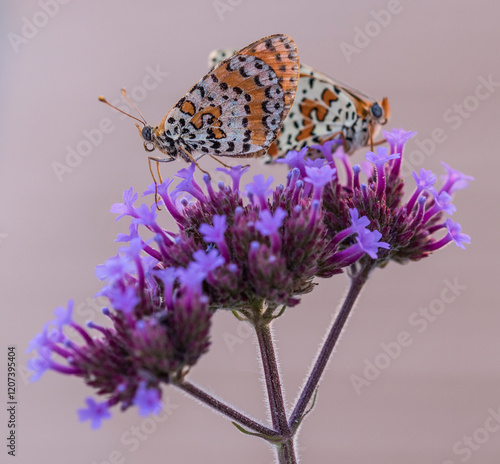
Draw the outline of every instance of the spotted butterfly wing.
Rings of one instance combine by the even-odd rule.
[[[321,144],[327,140],[336,139],[340,142],[338,146],[344,144],[347,153],[352,153],[358,149],[368,145],[371,138],[375,137],[380,130],[381,125],[386,123],[389,116],[389,106],[386,97],[379,103],[357,90],[345,84],[340,83],[306,65],[301,64],[299,84],[294,103],[287,118],[283,124],[279,137],[269,150],[269,154],[276,158],[282,156],[290,150],[298,150],[307,145]],[[209,56],[209,66],[213,66],[222,59],[232,54],[233,50],[215,50]]]
[[[264,154],[275,139],[293,103],[299,80],[299,59],[295,44],[291,38],[285,35],[277,34],[258,40],[222,61],[198,82],[167,114],[157,127],[146,126],[141,130],[145,141],[173,159],[179,156],[189,162],[194,157],[206,154],[221,156],[246,157],[255,157]]]
[[[272,154],[282,155],[292,148],[299,149],[307,145],[320,144],[327,140],[336,139],[345,143],[346,152],[351,153],[362,147],[367,146],[372,138],[377,135],[382,125],[386,123],[389,115],[389,107],[386,97],[379,103],[357,90],[351,87],[334,80],[306,65],[302,65],[295,103],[290,112],[288,119],[284,122],[281,133]]]

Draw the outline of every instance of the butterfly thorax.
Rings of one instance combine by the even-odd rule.
[[[343,129],[349,152],[353,152],[360,148],[367,146],[369,143],[370,136],[373,138],[379,134],[382,125],[386,124],[389,114],[389,110],[388,103],[385,98],[380,105],[377,101],[364,101],[358,102],[354,99],[354,105],[356,108],[356,115],[353,114],[351,120],[344,123]]]
[[[182,142],[178,136],[172,136],[166,132],[162,132],[159,136],[156,137],[156,142],[155,144],[159,151],[173,158],[177,158],[179,155],[189,161],[189,158],[182,156],[182,152],[179,152],[178,148],[180,143]]]

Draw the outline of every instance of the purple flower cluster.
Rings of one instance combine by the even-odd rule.
[[[323,163],[335,169],[338,163],[343,169],[346,180],[342,183],[336,177],[324,188],[323,195],[324,220],[330,236],[337,234],[349,227],[351,220],[351,211],[354,207],[359,214],[368,217],[367,229],[381,232],[381,239],[391,246],[379,254],[373,265],[382,265],[391,259],[400,263],[415,261],[428,256],[432,252],[453,241],[458,246],[464,249],[464,243],[470,243],[470,236],[461,233],[461,226],[448,218],[444,218],[445,213],[451,215],[457,209],[451,202],[453,193],[465,187],[473,178],[465,175],[443,163],[447,173],[444,177],[444,185],[438,190],[434,187],[437,177],[430,171],[423,169],[413,175],[416,185],[408,202],[403,201],[405,183],[400,174],[400,170],[404,145],[416,133],[395,129],[384,133],[390,148],[379,147],[376,152],[368,152],[365,159],[374,166],[368,171],[368,178],[365,183],[361,183],[360,176],[362,169],[359,165],[352,166],[349,159],[339,147],[332,156],[332,145],[335,141],[312,147],[322,153],[324,158],[315,160],[316,163]],[[277,161],[299,169],[305,176],[307,168],[307,147],[299,152],[289,152],[286,157]],[[347,245],[353,242],[351,238],[343,242]]]
[[[440,190],[435,189],[436,176],[423,169],[413,175],[417,186],[407,203],[402,202],[404,182],[399,173],[404,143],[414,134],[395,129],[385,135],[391,147],[367,153],[367,160],[374,165],[365,184],[360,182],[361,167],[352,165],[339,148],[332,156],[332,141],[312,148],[322,153],[325,158],[309,159],[306,149],[290,152],[282,161],[290,166],[286,184],[272,188],[273,179],[258,175],[240,190],[240,181],[247,169],[240,166],[219,170],[230,177],[230,185],[219,182],[215,188],[208,174],[203,177],[204,189],[194,179],[195,164],[178,171],[179,184],[170,192],[174,179],[168,179],[156,188],[162,203],[177,224],[177,232],[168,231],[159,225],[157,204],[134,206],[139,196],[131,189],[124,192],[123,203],[113,205],[111,212],[132,218],[128,234],[120,234],[116,241],[128,243],[118,254],[96,268],[96,276],[107,282],[99,294],[108,298],[112,309],[102,310],[111,323],[109,328],[91,322],[84,328],[72,319],[73,302],[55,311],[55,317],[31,343],[29,350],[37,350],[29,365],[35,381],[48,369],[80,377],[108,400],[100,403],[88,398],[86,409],[79,410],[80,420],[89,420],[94,428],[110,416],[109,408],[119,403],[123,410],[135,404],[143,416],[158,411],[161,405],[160,383],[178,382],[208,349],[210,324],[214,310],[222,308],[238,311],[247,317],[257,314],[272,319],[277,308],[299,304],[299,296],[312,290],[314,277],[329,277],[360,261],[373,267],[392,259],[401,263],[422,258],[452,241],[461,247],[470,241],[457,224],[442,215],[455,212],[450,199],[456,190],[465,187],[470,178],[446,166],[447,176]],[[337,164],[342,165],[345,176],[344,183],[337,178]],[[434,237],[442,228],[447,232],[440,238]],[[152,185],[145,194],[155,192]]]
[[[161,396],[160,383],[182,378],[190,367],[208,350],[212,312],[209,308],[208,299],[202,292],[203,273],[195,266],[183,270],[154,268],[150,267],[151,259],[138,258],[141,247],[141,239],[134,239],[124,253],[108,260],[105,264],[96,268],[99,278],[106,278],[108,282],[100,293],[109,297],[115,311],[104,308],[103,313],[112,321],[112,327],[105,327],[92,322],[85,328],[72,320],[73,302],[69,302],[68,307],[55,309],[55,319],[45,325],[43,331],[32,340],[28,351],[36,350],[36,356],[29,361],[29,368],[33,373],[32,380],[37,380],[47,369],[80,377],[100,395],[105,395],[108,399],[101,403],[87,398],[87,409],[79,410],[80,420],[90,420],[93,428],[97,428],[103,419],[110,417],[109,408],[119,402],[123,410],[133,405],[137,406],[142,416],[161,409]],[[92,329],[97,336],[92,336],[88,329]],[[78,341],[73,340],[76,334]]]
[[[195,165],[183,169],[177,174],[182,180],[171,194],[168,189],[173,181],[167,180],[157,188],[165,206],[177,223],[179,229],[177,233],[166,233],[157,225],[154,208],[134,207],[135,196],[129,191],[124,196],[124,203],[113,206],[112,211],[132,216],[132,224],[141,224],[155,234],[154,240],[158,246],[153,249],[145,245],[144,250],[164,268],[188,268],[194,265],[205,274],[204,292],[209,298],[211,308],[244,309],[267,307],[274,308],[282,305],[293,306],[299,302],[297,296],[312,290],[314,277],[328,277],[341,272],[343,267],[351,265],[366,253],[376,258],[378,247],[388,246],[378,240],[381,235],[362,226],[353,227],[350,222],[358,220],[357,211],[342,232],[346,237],[358,237],[347,247],[330,234],[323,219],[322,197],[324,187],[334,181],[337,171],[327,166],[317,166],[311,163],[301,176],[300,169],[291,169],[285,186],[271,187],[273,179],[258,175],[240,191],[240,179],[247,169],[240,166],[220,170],[232,178],[230,187],[220,182],[215,189],[208,175],[203,176],[205,190],[194,179]],[[185,196],[179,201],[174,201],[186,193],[195,200],[190,202]],[[132,228],[132,234],[124,239],[136,236],[136,230]]]

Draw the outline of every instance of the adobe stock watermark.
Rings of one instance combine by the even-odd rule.
[[[364,366],[360,374],[350,374],[350,380],[352,385],[358,396],[361,394],[363,389],[369,386],[381,376],[383,372],[389,368],[395,360],[399,358],[406,348],[410,346],[414,343],[416,335],[424,333],[435,320],[445,312],[447,307],[454,302],[467,288],[467,286],[460,284],[457,278],[451,281],[447,279],[443,281],[444,287],[441,291],[439,297],[430,301],[426,307],[421,307],[410,315],[408,319],[409,328],[398,333],[394,340],[380,344],[381,351],[371,359],[364,358]]]
[[[0,244],[10,235],[6,233],[1,233],[0,231]]]
[[[102,314],[102,308],[109,306],[109,301],[106,297],[102,296],[98,296],[96,297],[87,297],[85,301],[78,304],[75,304],[73,313],[78,319],[86,321],[94,321],[94,320],[98,314]]]
[[[102,144],[105,135],[113,132],[117,128],[109,117],[104,117],[99,122],[96,127],[81,130],[83,136],[75,145],[65,145],[66,152],[63,162],[59,161],[52,161],[51,166],[58,181],[61,183],[82,163],[84,159],[90,156],[95,148]],[[160,65],[156,65],[156,67],[146,66],[146,73],[142,79],[141,84],[132,87],[128,92],[130,98],[135,104],[145,100],[149,92],[157,88],[170,73],[161,70]],[[111,103],[123,111],[131,114],[135,111],[122,95],[118,99],[112,100]],[[127,117],[119,112],[118,117],[121,121]]]
[[[465,435],[452,446],[452,451],[454,455],[458,457],[458,460],[454,460],[448,459],[441,464],[455,464],[459,462],[468,462],[476,451],[477,451],[484,445],[489,442],[494,435],[496,440],[498,439],[497,435],[500,430],[500,407],[496,410],[489,408],[487,412],[487,416],[482,425],[468,435]]]
[[[92,461],[92,464],[124,464],[127,462],[126,453],[131,454],[140,449],[141,445],[149,439],[158,429],[160,424],[166,421],[179,407],[179,405],[171,403],[168,396],[162,400],[162,408],[157,415],[152,414],[141,420],[140,424],[132,426],[120,435],[120,442],[125,449],[115,449],[111,451],[104,461]]]
[[[15,52],[18,53],[23,45],[28,44],[30,40],[36,37],[42,29],[46,27],[51,19],[55,17],[59,12],[62,5],[68,4],[71,0],[39,0],[38,4],[40,8],[29,19],[25,16],[21,17],[22,24],[19,33],[10,32],[6,35],[12,47]]]
[[[244,321],[239,321],[236,330],[236,334],[228,332],[224,332],[222,336],[228,350],[232,355],[235,351],[235,347],[242,344],[246,339],[250,338],[253,334],[253,330],[252,326],[248,323]]]
[[[366,49],[379,34],[390,25],[394,16],[398,15],[404,10],[403,6],[399,0],[389,0],[385,9],[377,10],[371,10],[370,13],[372,20],[368,21],[363,28],[357,27],[354,28],[354,35],[351,43],[343,41],[339,46],[342,53],[348,64],[352,61],[352,55],[360,54],[362,50]]]
[[[425,163],[426,159],[434,154],[438,146],[447,141],[449,137],[449,129],[456,132],[479,108],[481,103],[491,98],[499,86],[500,88],[500,82],[495,81],[494,75],[490,73],[486,77],[480,76],[477,78],[478,82],[473,92],[466,96],[461,102],[455,103],[445,110],[442,117],[444,122],[448,125],[447,128],[436,128],[432,130],[430,136],[422,139],[418,138],[414,139],[415,148],[405,153],[404,160],[401,167],[401,175],[405,177],[409,176]]]
[[[234,11],[236,7],[242,4],[245,0],[213,0],[212,4],[221,22],[225,20],[226,14]]]

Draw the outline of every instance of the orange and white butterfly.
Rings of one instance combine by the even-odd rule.
[[[180,158],[190,163],[206,154],[231,157],[256,157],[264,154],[275,140],[292,105],[298,86],[300,65],[296,45],[290,37],[282,34],[276,34],[261,39],[247,46],[221,62],[210,71],[179,100],[156,127],[136,118],[144,127],[138,126],[147,152],[157,149],[168,158],[149,157],[150,161],[167,162]],[[102,96],[98,99],[109,104]]]
[[[300,70],[300,76],[298,88],[294,103],[287,118],[284,122],[279,137],[269,150],[269,154],[273,157],[283,156],[290,150],[298,150],[308,145],[321,144],[328,140],[337,139],[340,143],[334,149],[343,143],[345,152],[351,154],[358,149],[373,144],[373,140],[379,132],[382,125],[386,123],[390,115],[389,103],[387,98],[383,98],[380,103],[361,92],[349,86],[327,76],[302,63]],[[224,58],[231,55],[232,50],[215,50],[209,54],[208,62],[211,67]]]

